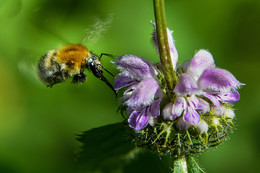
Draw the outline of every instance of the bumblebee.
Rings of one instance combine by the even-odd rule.
[[[41,58],[38,65],[38,69],[39,77],[46,83],[48,87],[52,87],[54,85],[58,83],[64,82],[66,80],[70,77],[72,77],[72,83],[82,83],[86,81],[86,76],[84,72],[85,68],[89,70],[95,76],[104,82],[112,89],[115,94],[117,94],[113,87],[110,83],[103,75],[103,70],[107,71],[111,76],[112,74],[103,67],[100,60],[103,55],[110,55],[108,54],[103,54],[99,57],[92,53],[84,46],[80,44],[72,44],[59,48],[61,49],[56,49],[50,50]]]

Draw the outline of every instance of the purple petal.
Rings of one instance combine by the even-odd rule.
[[[194,95],[190,95],[192,96],[186,98],[187,100],[187,105],[190,106],[195,109],[195,107],[196,109],[199,103],[199,99]]]
[[[200,114],[204,114],[210,111],[210,107],[209,103],[204,100],[194,96],[192,99],[193,104],[195,101],[196,106],[196,108],[195,106],[197,112]]]
[[[186,102],[184,98],[182,97],[177,97],[174,104],[171,103],[171,102],[166,105],[163,110],[163,118],[167,120],[173,120],[180,116],[181,116],[181,115],[183,111],[186,107]]]
[[[168,41],[170,52],[171,59],[173,67],[174,70],[176,67],[177,62],[178,60],[178,56],[177,49],[176,49],[172,35],[172,31],[170,31],[167,27],[167,33]],[[158,43],[157,36],[156,23],[152,22],[153,26],[154,26],[153,39],[155,45],[157,49],[157,52],[159,52],[158,49]]]
[[[200,100],[198,107],[197,106],[196,111],[200,114],[204,114],[210,111],[210,107],[209,103],[202,99],[198,99]]]
[[[132,85],[126,89],[125,88],[124,95],[125,96],[131,96],[133,92],[136,88],[138,84],[134,84]]]
[[[120,60],[114,64],[117,65],[119,69],[124,70],[133,75],[137,78],[139,79],[143,79],[149,77],[150,77],[153,75],[153,71],[151,70],[151,66],[153,66],[149,62],[135,55],[127,54],[128,55],[124,55],[118,58]]]
[[[184,72],[187,72],[187,69],[191,61],[192,60],[188,60],[186,61],[182,64],[182,68]]]
[[[132,85],[125,90],[123,96],[120,101],[123,105],[123,102],[125,105],[125,103],[132,95],[132,94],[136,88],[137,84],[134,84]]]
[[[114,89],[117,90],[121,89],[122,88],[127,86],[132,85],[138,82],[136,79],[132,79],[134,78],[130,76],[125,73],[121,73],[117,75],[115,80],[114,81]]]
[[[238,91],[230,91],[230,92],[223,94],[220,95],[219,93],[218,98],[223,102],[235,102],[239,100],[240,99],[240,95]]]
[[[211,101],[216,107],[220,106],[220,103],[217,97],[214,95],[204,92],[203,95],[210,100],[211,100]]]
[[[128,120],[129,124],[130,127],[135,129],[136,130],[140,130],[146,127],[148,123],[149,118],[145,107],[141,112],[137,111],[133,111],[130,116]]]
[[[161,99],[160,101],[159,99],[155,101],[151,104],[149,112],[152,117],[158,117],[160,114],[160,103]]]
[[[195,81],[190,75],[186,74],[182,74],[179,79],[179,81],[175,88],[174,92],[175,92],[177,96],[184,96],[191,95],[191,94],[199,92],[199,90]]]
[[[156,93],[160,90],[160,89],[159,85],[158,85],[156,80],[152,78],[147,78],[139,83],[136,88],[132,94],[132,95],[128,101],[126,103],[128,106],[133,107],[137,107],[141,106],[150,105],[154,98]]]
[[[167,33],[168,41],[170,52],[171,59],[173,67],[174,70],[176,67],[176,65],[178,61],[178,55],[177,50],[175,46],[172,34],[172,30],[171,32],[167,27]]]
[[[228,71],[223,69],[217,68],[211,68],[213,69],[208,69],[204,71],[199,80],[199,88],[207,92],[214,94],[220,92],[226,92],[231,90],[232,89],[236,89],[242,84]]]
[[[154,30],[152,34],[152,39],[154,43],[155,47],[156,45],[157,52],[159,52],[158,47],[157,33],[156,27],[156,23],[151,21],[152,26],[153,24]]]
[[[186,102],[184,98],[182,97],[177,97],[174,104],[172,108],[172,119],[175,119],[177,117],[181,116],[181,115],[183,111],[186,107]]]
[[[190,63],[187,67],[187,73],[191,75],[196,81],[199,77],[203,72],[206,69],[214,67],[215,65],[213,57],[209,51],[201,49],[203,50],[198,51],[190,62]]]
[[[184,114],[184,121],[185,121],[190,124],[194,125],[198,125],[200,122],[200,117],[199,115],[193,107],[189,106],[187,106],[185,111]]]

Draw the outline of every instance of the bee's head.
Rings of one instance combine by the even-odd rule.
[[[95,55],[94,54],[87,60],[86,64],[86,68],[90,70],[94,75],[95,76],[104,82],[112,89],[116,96],[117,96],[116,91],[115,91],[113,86],[112,85],[103,75],[103,70],[101,69],[103,69],[109,73],[110,75],[111,73],[104,68],[99,60],[99,58]]]
[[[102,65],[97,60],[90,58],[86,64],[86,66],[95,76],[99,78],[102,74],[103,73],[102,69]]]

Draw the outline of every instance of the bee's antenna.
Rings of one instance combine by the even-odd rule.
[[[114,75],[103,66],[104,65],[98,64],[100,67],[112,76],[115,77],[115,75]]]
[[[101,74],[100,73],[99,79],[106,83],[106,85],[107,85],[112,89],[116,96],[117,98],[117,92],[116,91],[109,81]]]

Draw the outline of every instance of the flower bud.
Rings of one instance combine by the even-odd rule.
[[[202,134],[203,133],[207,132],[208,130],[208,125],[204,120],[200,120],[200,122],[196,129],[197,129],[198,132]]]
[[[233,119],[235,116],[235,114],[233,110],[229,108],[227,108],[225,112],[225,115],[229,118]]]
[[[163,114],[162,115],[165,120],[173,120],[172,111],[173,105],[171,102],[169,103],[163,108],[163,113],[162,111]]]
[[[178,118],[177,123],[177,128],[180,130],[188,130],[190,126],[187,122],[184,121],[183,117],[179,117],[181,118]]]
[[[219,119],[219,118],[214,117],[213,119],[212,117],[212,122],[214,126],[218,126],[220,124]]]
[[[222,105],[218,106],[213,106],[211,109],[214,113],[216,115],[220,117],[220,116],[224,115],[225,111],[225,107]]]
[[[157,119],[151,116],[149,116],[149,124],[152,126],[156,125],[154,124],[157,123]]]

